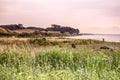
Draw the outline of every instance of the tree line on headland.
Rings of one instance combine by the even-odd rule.
[[[78,35],[80,31],[78,30],[80,29],[76,29],[71,27],[58,25],[56,24],[52,24],[51,27],[44,28],[36,27],[24,27],[23,24],[11,24],[9,25],[0,25],[0,36],[4,36],[2,37],[7,36],[7,37],[11,36],[22,37],[26,37],[41,36],[61,36],[74,35]]]

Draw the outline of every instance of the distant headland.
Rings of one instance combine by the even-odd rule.
[[[0,25],[0,36],[4,36],[2,37],[6,36],[10,37],[8,36],[24,37],[39,36],[63,36],[74,35],[78,35],[80,33],[79,29],[76,29],[72,27],[67,26],[63,26],[55,24],[53,24],[49,27],[45,28],[30,26],[31,27],[24,27],[23,24],[12,24],[8,25]]]

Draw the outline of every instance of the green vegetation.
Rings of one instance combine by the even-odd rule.
[[[21,29],[25,29],[22,24],[18,24],[20,25],[5,25],[0,27],[0,37],[4,37],[5,38],[0,38],[0,80],[120,80],[120,43],[110,42],[95,40],[87,39],[89,40],[79,39],[67,39],[62,37],[58,38],[49,38],[47,37],[54,36],[69,36],[69,34],[74,35],[75,33],[78,34],[80,30],[69,27],[63,27],[59,25],[55,25],[55,24],[50,27],[46,29],[42,29],[33,27],[29,27],[28,29],[34,29],[36,30],[32,33],[25,33],[27,32],[19,33],[14,32],[11,30]],[[50,31],[59,31],[55,33],[53,32],[48,32]],[[43,30],[43,32],[40,31]]]
[[[120,43],[102,42],[103,41],[91,40],[72,39],[58,38],[10,38],[1,38],[0,41],[0,80],[120,80]]]
[[[0,53],[0,80],[120,80],[120,50],[115,50],[111,51],[107,50],[100,50],[96,51],[91,49],[83,48],[85,49],[73,49],[63,48],[53,47],[50,49],[45,50],[35,49],[29,45],[25,46],[25,44],[22,48],[16,46],[15,50],[11,49],[9,50],[2,47],[2,51]]]
[[[36,45],[40,45],[44,46],[49,45],[49,42],[45,39],[47,38],[39,38],[41,39],[35,38],[37,39],[30,39],[27,41],[31,44]]]
[[[46,28],[47,31],[58,31],[62,33],[62,34],[66,32],[70,33],[71,34],[79,34],[80,30],[79,32],[79,29],[76,29],[71,27],[58,25],[56,24],[52,24],[51,27]]]

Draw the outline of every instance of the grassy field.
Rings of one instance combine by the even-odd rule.
[[[35,39],[15,40],[7,40],[1,39],[0,42],[0,80],[120,80],[120,47],[119,43],[104,42],[100,41],[92,40],[80,40],[64,39],[42,38],[40,39]]]

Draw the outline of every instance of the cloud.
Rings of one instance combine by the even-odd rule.
[[[19,0],[21,1],[11,0],[9,2],[9,0],[0,0],[0,10],[5,10],[5,1],[7,2],[7,5],[6,6],[10,7],[10,6],[18,8],[18,7],[22,7],[23,12],[25,10],[32,11],[30,10],[36,11],[34,10],[39,11],[49,11],[54,10],[58,11],[60,10],[65,12],[63,13],[71,12],[69,11],[73,12],[74,12],[74,11],[79,13],[83,11],[84,13],[84,11],[87,12],[92,11],[90,12],[95,11],[96,11],[96,13],[105,14],[109,16],[120,16],[120,0],[69,0],[71,1],[67,0],[41,0],[43,1],[39,0],[34,0],[36,1],[30,0]],[[93,15],[95,14],[94,12]],[[96,14],[98,15],[100,14]]]
[[[80,11],[81,10],[88,10],[88,11],[92,10],[96,10],[96,12],[103,13],[108,16],[119,16],[120,18],[120,0],[82,0],[84,1],[80,0],[78,1],[76,0],[76,1],[68,3],[70,8],[72,7],[72,8]]]
[[[106,12],[107,15],[111,16],[115,16],[116,18],[116,16],[120,17],[120,0],[108,0],[110,1],[104,0],[103,3],[104,4],[100,7]]]
[[[120,5],[117,5],[112,8],[110,10],[112,16],[119,16],[120,18]]]
[[[83,26],[84,28],[84,32],[86,29],[86,31],[88,30],[92,32],[93,29],[97,32],[101,29],[101,31],[103,30],[102,27],[108,28],[106,30],[109,28],[115,29],[111,27],[115,26],[114,25],[118,26],[120,23],[119,24],[120,18],[120,0],[0,0],[0,12],[1,24],[12,23],[22,23],[25,25],[40,25],[44,26],[49,25],[53,23],[66,25],[70,25],[77,26],[80,30]],[[88,29],[89,27],[90,29],[90,30]],[[94,27],[96,28],[92,28],[93,27]],[[118,30],[117,28],[116,30]],[[120,31],[120,28],[119,29]]]
[[[6,5],[7,7],[6,0],[0,0],[0,14],[4,13],[6,10]]]
[[[120,17],[120,0],[108,0],[110,1],[104,0],[104,4],[103,7],[101,6],[104,10],[105,12],[106,10],[106,15],[113,17]]]
[[[0,0],[0,13],[3,9],[3,4],[4,6],[3,1],[3,0]]]
[[[120,26],[114,26],[113,29],[120,30]]]
[[[112,26],[112,31],[115,33],[120,34],[120,26],[114,26],[113,28]]]

